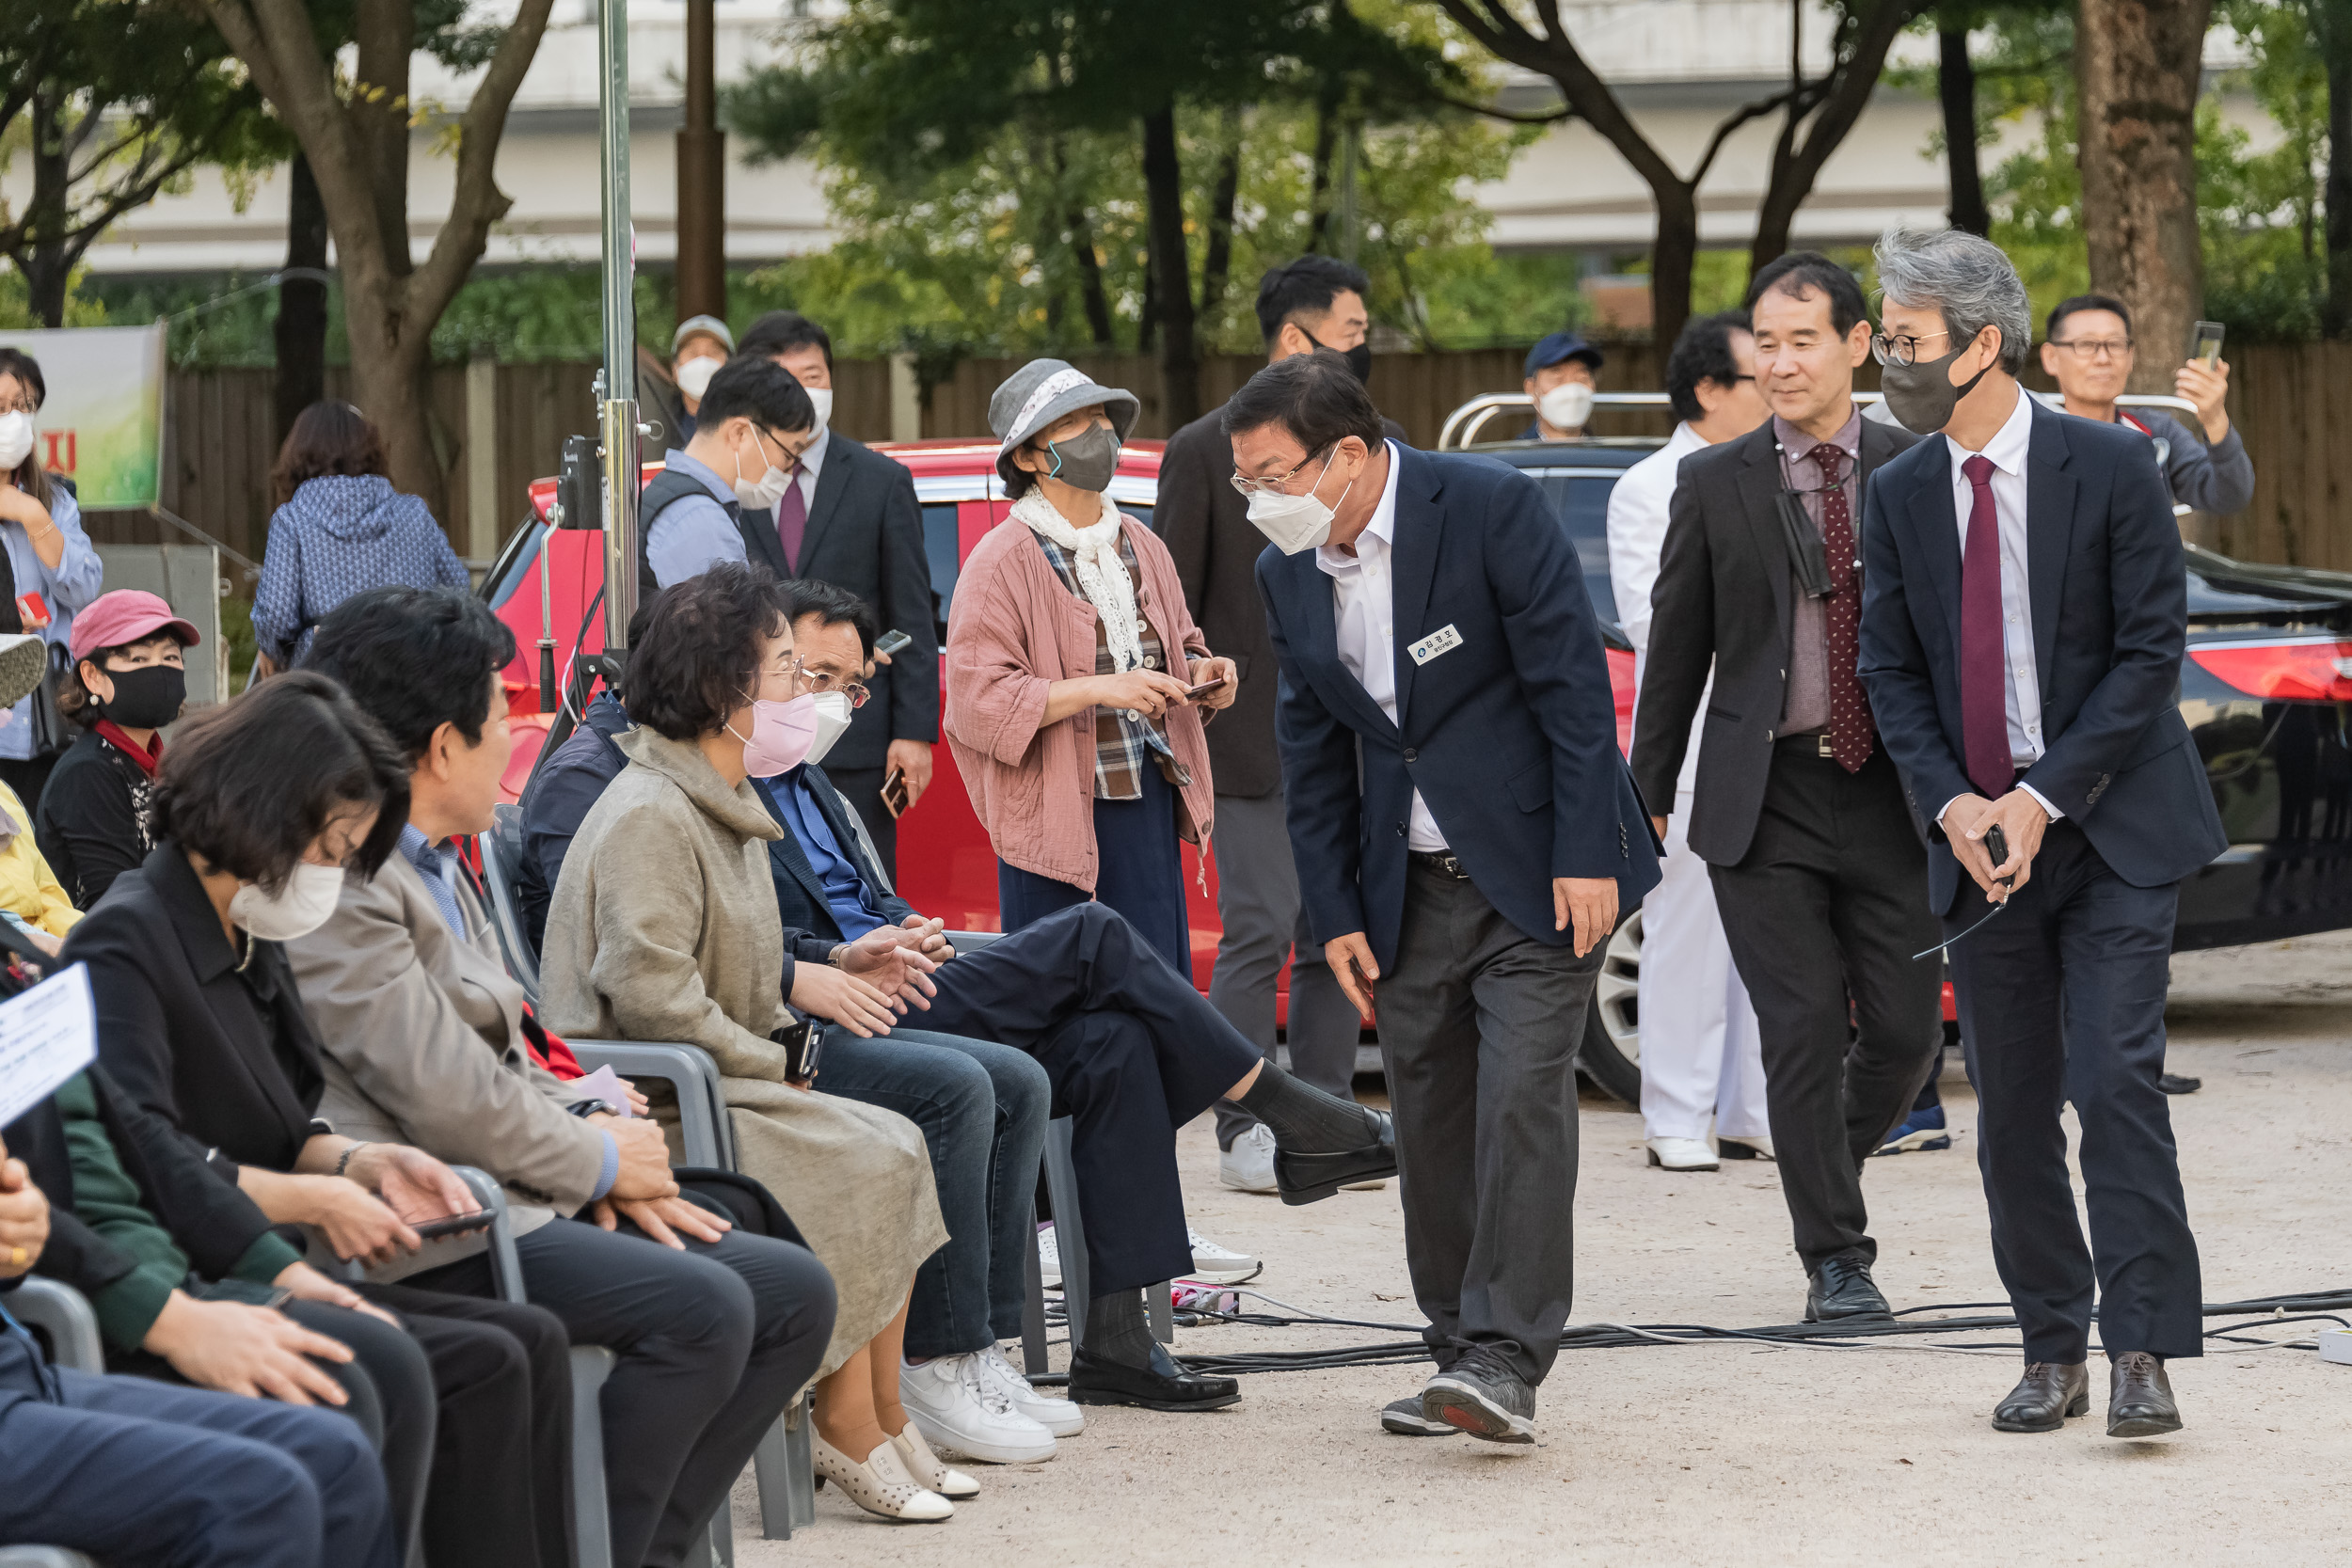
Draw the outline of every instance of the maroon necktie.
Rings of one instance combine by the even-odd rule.
[[[1825,556],[1836,590],[1824,603],[1827,683],[1831,710],[1827,730],[1834,756],[1850,774],[1865,766],[1873,749],[1875,729],[1867,696],[1858,677],[1859,565],[1850,507],[1840,478],[1844,451],[1825,441],[1810,452],[1823,482],[1820,518]]]
[[[799,482],[800,472],[796,465],[787,487],[776,507],[775,521],[784,560],[787,570],[797,575],[806,525],[806,506]]]
[[[2010,792],[2014,779],[2006,712],[2006,666],[1999,539],[1995,503],[1990,484],[1994,465],[1979,453],[1964,460],[1962,467],[1973,491],[1965,539],[1962,574],[1959,671],[1964,763],[1969,779],[1986,800],[1996,800]]]

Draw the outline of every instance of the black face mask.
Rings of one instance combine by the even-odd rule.
[[[1334,349],[1309,335],[1309,340],[1317,349],[1342,356],[1359,384],[1368,384],[1373,366],[1373,356],[1368,340],[1347,350]]]
[[[178,666],[155,665],[121,672],[106,671],[114,691],[113,697],[99,705],[100,713],[120,727],[133,730],[155,730],[167,725],[177,718],[185,699],[185,671]]]

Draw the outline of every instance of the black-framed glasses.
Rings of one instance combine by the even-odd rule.
[[[870,689],[861,682],[836,676],[830,672],[807,671],[804,674],[804,683],[812,693],[839,692],[847,696],[853,711],[863,706],[870,697]]]
[[[1316,459],[1316,453],[1311,452],[1295,467],[1284,474],[1263,478],[1246,477],[1237,471],[1229,477],[1229,482],[1235,490],[1246,498],[1259,492],[1280,493],[1281,487],[1296,477]]]
[[[2126,337],[2120,339],[2097,339],[2050,340],[2048,346],[2065,351],[2085,361],[2095,360],[2103,356],[2119,358],[2134,350],[2134,341]]]
[[[1891,336],[1883,332],[1873,334],[1869,341],[1874,359],[1883,366],[1908,366],[1917,362],[1920,343],[1951,336],[1947,330],[1923,335]]]

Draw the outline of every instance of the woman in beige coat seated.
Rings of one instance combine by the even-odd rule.
[[[617,741],[632,760],[582,822],[553,894],[543,955],[544,1022],[562,1036],[692,1043],[709,1053],[721,1069],[741,1170],[772,1189],[836,1282],[840,1307],[816,1391],[817,1469],[866,1511],[903,1520],[945,1519],[977,1485],[939,1463],[898,1402],[907,1304],[916,1269],[946,1238],[924,1142],[914,1123],[889,1111],[822,1094],[790,1077],[787,1047],[772,1037],[794,1022],[779,990],[787,954],[766,847],[783,832],[748,783],[801,761],[815,729],[782,590],[766,569],[727,563],[664,592],[630,656],[625,683],[637,727]]]

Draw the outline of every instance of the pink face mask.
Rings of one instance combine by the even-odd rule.
[[[727,725],[728,733],[744,741],[744,764],[749,776],[772,778],[801,764],[810,752],[820,721],[813,695],[805,694],[787,701],[755,700],[752,734],[747,738]]]

